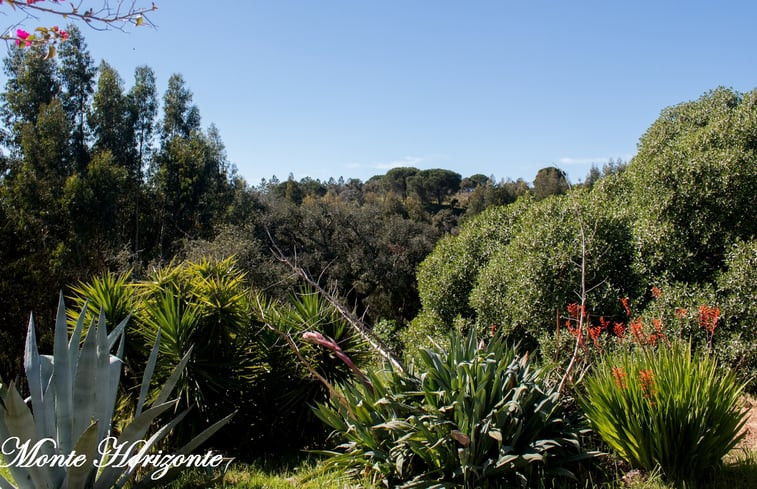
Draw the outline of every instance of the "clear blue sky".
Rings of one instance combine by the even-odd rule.
[[[281,0],[224,2],[156,0],[159,10],[150,16],[158,29],[136,28],[128,34],[82,29],[95,60],[107,59],[130,87],[135,66],[147,64],[156,71],[161,97],[171,73],[182,73],[200,109],[204,126],[214,123],[219,129],[231,160],[251,185],[274,174],[284,180],[290,172],[297,178],[355,177],[364,180],[393,166],[452,169],[466,176],[476,173],[532,180],[538,169],[553,164],[567,171],[573,182],[585,177],[591,162],[604,163],[610,158],[631,158],[638,140],[664,107],[695,98],[720,84],[745,92],[757,87],[757,2],[580,1],[308,0]]]

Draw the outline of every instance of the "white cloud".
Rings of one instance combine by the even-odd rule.
[[[627,155],[611,156],[604,156],[592,158],[583,158],[563,157],[558,160],[558,163],[564,165],[585,165],[594,163],[601,164],[607,163],[610,159],[614,159],[619,158],[625,161],[629,161],[632,155],[626,154]]]

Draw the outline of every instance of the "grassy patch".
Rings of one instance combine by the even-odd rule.
[[[198,489],[202,488],[223,489],[289,489],[293,488],[312,489],[354,489],[375,487],[368,481],[356,481],[351,479],[342,472],[326,470],[321,466],[313,462],[307,462],[302,465],[292,468],[279,468],[273,469],[256,465],[237,465],[230,467],[227,473],[195,471],[188,471],[176,480],[165,486],[166,489]]]

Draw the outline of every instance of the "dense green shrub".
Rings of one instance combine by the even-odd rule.
[[[690,344],[674,340],[670,347],[650,348],[641,347],[605,356],[584,380],[585,394],[579,397],[579,403],[596,431],[613,450],[635,467],[652,470],[659,466],[667,477],[675,481],[701,482],[705,476],[721,465],[722,459],[737,443],[743,435],[738,435],[746,419],[740,401],[743,388],[732,372],[719,367],[714,357],[699,353],[692,353]]]
[[[509,332],[535,339],[544,331],[555,329],[555,310],[563,310],[565,304],[578,301],[581,285],[581,262],[585,257],[588,300],[595,312],[607,316],[618,315],[621,311],[618,299],[635,291],[637,280],[631,271],[632,252],[630,231],[627,221],[617,218],[612,204],[597,198],[596,194],[575,190],[565,197],[546,199],[530,207],[523,215],[517,231],[508,244],[495,253],[480,274],[470,295],[470,301],[476,312],[477,321],[482,325],[499,324]]]
[[[673,280],[702,282],[712,280],[715,272],[722,267],[729,246],[737,239],[751,239],[757,232],[757,221],[753,217],[757,192],[757,90],[743,94],[720,87],[696,100],[665,109],[657,120],[640,139],[639,149],[624,175],[627,179],[629,212],[635,216],[634,229],[636,252],[636,268],[647,277],[667,276]]]
[[[529,366],[528,355],[520,355],[497,334],[487,342],[473,332],[463,339],[453,333],[448,351],[427,349],[421,352],[422,363],[414,374],[392,370],[369,373],[370,385],[354,382],[342,385],[342,397],[318,406],[316,413],[346,441],[331,453],[330,463],[347,467],[357,474],[372,473],[388,487],[522,487],[558,477],[570,477],[577,461],[592,456],[580,448],[581,430],[566,413],[555,389],[544,385],[541,372]]]
[[[472,311],[469,301],[470,289],[481,269],[486,266],[491,257],[512,238],[516,224],[526,210],[534,201],[524,196],[513,205],[488,209],[466,223],[457,236],[449,236],[439,241],[433,252],[420,265],[417,273],[419,293],[424,312],[438,319],[443,324],[448,326],[457,315],[470,315]]]

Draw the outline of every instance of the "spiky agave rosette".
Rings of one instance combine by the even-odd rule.
[[[76,322],[72,335],[68,335],[65,305],[61,294],[55,326],[53,355],[40,355],[37,349],[34,320],[30,320],[25,347],[24,367],[30,394],[31,410],[13,383],[0,385],[0,436],[4,441],[16,436],[22,445],[28,441],[30,447],[47,438],[56,443],[41,443],[40,456],[68,455],[72,452],[86,457],[86,462],[78,466],[63,467],[52,464],[39,467],[9,466],[16,487],[0,475],[0,489],[82,489],[120,488],[135,477],[138,465],[111,464],[98,471],[97,460],[104,454],[99,453],[104,441],[111,433],[121,371],[127,318],[108,333],[102,311],[96,324],[93,320],[84,334],[86,303]],[[140,445],[134,456],[143,457],[186,416],[188,409],[181,412],[163,426],[149,431],[157,417],[175,407],[178,400],[168,400],[189,359],[189,353],[180,361],[153,401],[148,401],[148,392],[158,353],[160,338],[158,334],[143,375],[137,406],[133,418],[117,437],[117,444]],[[230,415],[212,425],[175,453],[187,455],[232,419]],[[154,484],[149,472],[131,487],[142,487]],[[119,348],[115,355],[110,353],[117,343]]]

